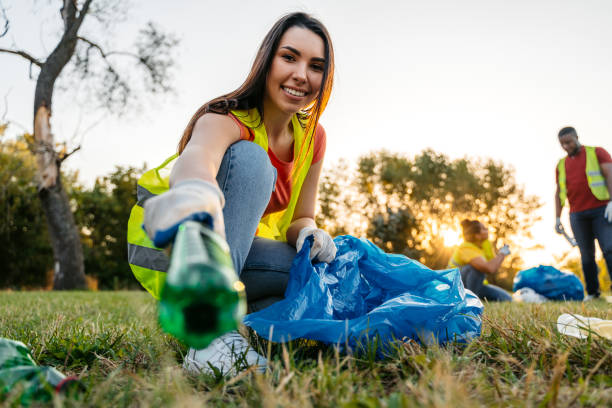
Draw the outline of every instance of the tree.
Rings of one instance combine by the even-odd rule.
[[[76,201],[79,207],[76,213],[76,220],[79,225],[84,245],[85,267],[89,276],[97,277],[101,289],[114,289],[128,287],[135,282],[127,260],[127,239],[126,228],[131,209],[136,202],[136,197],[135,193],[138,179],[145,170],[131,167],[125,168],[117,166],[113,172],[108,175],[98,178],[91,190],[79,188],[74,190],[71,195]]]
[[[0,258],[2,262],[2,273],[0,273],[0,287],[10,287],[19,288],[23,286],[40,286],[46,279],[46,272],[53,263],[52,252],[48,239],[40,203],[37,199],[37,188],[34,178],[36,171],[35,159],[27,149],[27,144],[22,137],[15,141],[0,141]]]
[[[0,53],[18,56],[29,62],[31,77],[33,66],[38,68],[34,100],[33,138],[30,148],[36,157],[38,194],[47,223],[49,236],[53,250],[55,264],[54,289],[68,289],[83,288],[85,284],[83,253],[80,236],[65,189],[62,183],[60,168],[62,164],[78,147],[69,152],[65,144],[56,144],[50,121],[55,83],[68,65],[72,64],[72,74],[80,80],[89,83],[96,97],[91,99],[100,101],[100,107],[114,113],[121,113],[131,102],[136,92],[133,87],[136,82],[123,69],[125,65],[116,65],[119,58],[133,61],[142,72],[137,77],[142,79],[144,91],[157,93],[170,91],[169,75],[173,60],[170,52],[178,42],[175,38],[160,31],[154,24],[150,23],[142,30],[134,45],[134,51],[108,51],[101,41],[81,34],[86,16],[93,16],[87,21],[97,21],[103,25],[117,19],[122,2],[117,0],[96,1],[90,0],[56,0],[61,3],[60,14],[63,24],[62,35],[52,52],[44,58],[38,57],[29,52],[15,48],[0,48]],[[0,37],[6,35],[10,21],[3,8],[2,15],[6,23],[0,33]]]
[[[356,169],[349,171],[346,166],[323,176],[320,190],[321,214],[318,222],[335,235],[339,232],[366,236],[385,251],[402,254],[418,260],[435,269],[446,268],[452,249],[445,245],[443,236],[445,231],[457,229],[462,219],[467,218],[479,219],[489,226],[494,244],[501,241],[512,244],[517,236],[530,237],[530,228],[538,218],[533,211],[541,206],[538,197],[527,196],[522,188],[515,183],[512,169],[501,163],[463,159],[451,160],[446,156],[430,150],[426,150],[412,158],[383,151],[371,153],[359,158]],[[511,258],[506,270],[496,276],[496,282],[510,287],[513,274],[520,266],[521,258],[514,254]]]

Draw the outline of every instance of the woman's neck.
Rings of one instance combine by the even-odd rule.
[[[288,137],[293,137],[290,129],[292,117],[293,115],[279,110],[272,106],[272,104],[265,101],[264,102],[263,110],[264,108],[263,120],[267,135],[269,140],[281,140]]]
[[[476,246],[480,248],[484,242],[486,240],[465,240],[470,243],[471,243]]]

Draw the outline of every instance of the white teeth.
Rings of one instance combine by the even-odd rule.
[[[295,90],[289,88],[283,87],[284,90],[288,93],[292,95],[300,97],[305,96],[305,92],[303,92]]]

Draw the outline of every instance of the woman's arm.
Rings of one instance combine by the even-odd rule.
[[[201,179],[217,185],[216,180],[217,173],[226,150],[232,144],[240,140],[240,127],[227,115],[208,113],[198,119],[194,127],[191,138],[184,150],[179,156],[170,176],[170,182],[171,186],[183,180],[192,179]]]
[[[498,252],[494,258],[487,262],[484,257],[480,256],[472,259],[469,264],[477,270],[481,272],[489,274],[493,274],[497,272],[502,263],[506,256],[502,253]]]
[[[316,224],[314,220],[319,179],[322,168],[323,160],[321,160],[311,166],[305,179],[298,199],[294,213],[293,220],[286,233],[287,240],[291,245],[295,246],[300,230],[306,226],[316,228]]]

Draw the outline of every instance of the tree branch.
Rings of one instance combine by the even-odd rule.
[[[76,36],[85,16],[87,15],[92,0],[86,0],[85,4],[82,7],[77,18],[74,22],[70,28],[70,36],[72,37],[76,37]],[[76,0],[65,0],[66,2],[69,1],[74,1],[76,5]]]
[[[0,9],[2,16],[2,17],[4,20],[5,21],[3,30],[0,34],[0,38],[7,34],[7,33],[9,30],[9,20],[6,14],[6,12],[3,6],[1,5],[0,4]]]
[[[64,22],[64,32],[68,31],[72,25],[75,19],[76,13],[77,8],[75,0],[63,0],[63,5],[60,10],[61,17]]]
[[[77,39],[86,43],[89,45],[87,53],[93,48],[97,50],[100,54],[104,60],[107,65],[107,72],[111,75],[116,79],[120,79],[120,76],[117,70],[116,70],[108,59],[108,56],[115,54],[124,54],[120,52],[115,52],[105,53],[102,47],[96,43],[83,37],[77,36]]]
[[[140,61],[141,60],[140,56],[134,53],[119,51],[105,52],[102,47],[98,44],[86,38],[77,35],[77,39],[89,45],[89,49],[94,48],[99,52],[101,56],[105,59],[110,56],[115,55],[129,56],[134,58]]]
[[[42,67],[43,63],[37,59],[26,52],[21,50],[14,50],[2,48],[0,48],[0,52],[18,55],[28,60],[32,64],[39,66],[37,67]]]
[[[69,157],[76,152],[81,149],[81,145],[80,145],[76,147],[71,151],[67,153],[59,154],[58,157],[58,161],[61,163],[67,159]]]

